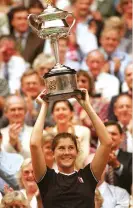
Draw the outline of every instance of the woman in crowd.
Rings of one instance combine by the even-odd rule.
[[[37,100],[41,105],[41,109],[32,133],[31,138],[30,145],[31,153],[34,175],[38,185],[43,203],[44,208],[55,208],[64,207],[68,208],[72,207],[74,208],[78,207],[83,208],[94,208],[94,200],[95,190],[97,183],[100,179],[103,172],[108,161],[109,154],[111,150],[112,141],[108,134],[104,125],[91,106],[87,90],[83,89],[82,90],[85,94],[85,98],[84,100],[77,98],[79,102],[86,111],[92,122],[95,128],[99,138],[100,144],[97,150],[93,161],[84,168],[79,170],[80,171],[75,171],[74,167],[77,155],[78,155],[78,146],[76,136],[69,133],[61,133],[56,136],[53,140],[52,149],[54,153],[54,157],[57,164],[59,173],[56,173],[54,170],[47,167],[45,162],[42,147],[42,141],[43,129],[48,106],[48,103],[44,102],[41,98],[45,95],[46,91],[45,91],[39,96]]]
[[[77,72],[77,83],[79,88],[84,88],[87,90],[90,97],[90,102],[93,108],[97,114],[101,119],[103,121],[105,121],[107,119],[108,113],[108,108],[109,104],[107,100],[105,98],[98,96],[93,96],[94,92],[95,92],[93,80],[91,76],[86,71],[80,70],[81,71]],[[97,139],[98,139],[94,128],[92,124],[91,119],[90,119],[85,111],[77,101],[73,103],[76,116],[76,120],[82,125],[83,125],[89,128],[91,132],[91,137],[90,146],[92,147],[90,150],[90,152],[94,152],[97,146]]]
[[[33,68],[39,75],[42,79],[40,80],[42,80],[41,84],[42,86],[42,90],[43,90],[45,86],[45,82],[44,81],[43,76],[51,70],[55,64],[55,59],[53,55],[51,55],[42,53],[38,55],[35,59],[32,66]]]
[[[56,101],[53,103],[52,110],[52,115],[54,120],[56,124],[54,127],[50,128],[50,131],[55,135],[57,135],[59,133],[66,132],[71,133],[77,136],[78,138],[79,143],[80,151],[77,158],[76,163],[76,169],[79,169],[84,167],[84,162],[88,156],[89,152],[90,142],[90,133],[89,129],[83,126],[73,124],[73,116],[74,112],[73,107],[69,101],[67,100],[63,100],[61,101]]]
[[[98,96],[94,96],[95,92],[93,80],[91,76],[86,71],[80,70],[77,74],[77,83],[79,88],[84,88],[88,91],[90,98],[90,100],[91,104],[95,111],[98,115],[103,121],[107,119],[108,112],[108,108],[109,104],[107,100],[104,98],[97,95]],[[88,122],[87,120],[89,119],[86,113],[86,117],[87,121],[84,116],[84,121],[82,115],[79,115],[84,111],[80,110],[82,109],[80,105],[80,109],[79,112],[77,112],[79,116],[79,118],[82,122],[83,125],[90,127],[90,126],[87,125],[91,122]],[[76,110],[76,106],[74,106],[75,111]],[[79,104],[78,105],[79,107]]]
[[[0,208],[30,208],[28,201],[25,197],[21,191],[11,191],[13,192],[9,192],[6,194],[5,195],[2,199],[0,206]]]
[[[17,175],[18,180],[20,187],[21,189],[22,187],[21,191],[28,200],[31,207],[32,208],[38,208],[39,193],[38,188],[35,181],[33,173],[33,169],[31,161],[31,158],[26,158],[28,159],[25,159],[20,169],[20,170]]]
[[[42,143],[42,147],[45,160],[46,163],[49,168],[57,169],[54,159],[54,157],[52,149],[52,142],[54,138],[54,135],[50,133],[45,133],[43,134]]]

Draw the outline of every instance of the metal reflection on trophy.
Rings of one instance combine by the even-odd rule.
[[[54,100],[58,100],[67,99],[72,97],[77,96],[83,97],[83,93],[79,90],[77,89],[76,72],[75,70],[68,67],[64,65],[61,65],[59,60],[58,41],[59,38],[66,37],[70,34],[71,29],[75,23],[75,19],[72,13],[58,9],[58,8],[53,7],[50,0],[46,0],[48,4],[47,7],[40,15],[30,14],[28,17],[29,24],[32,29],[40,38],[45,39],[50,39],[51,41],[56,63],[54,67],[47,73],[43,77],[45,81],[47,92],[47,94],[44,99],[48,101]],[[66,20],[68,16],[71,16],[73,19],[71,26],[67,23],[67,20]]]

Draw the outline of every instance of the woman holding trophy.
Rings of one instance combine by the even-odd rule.
[[[80,104],[84,109],[90,118],[94,126],[100,141],[100,144],[97,150],[93,161],[84,168],[77,171],[74,170],[76,158],[78,154],[78,146],[76,136],[69,133],[61,133],[55,136],[52,143],[52,148],[54,155],[55,160],[58,168],[58,173],[51,169],[46,166],[42,149],[42,143],[43,129],[48,106],[48,103],[43,100],[44,96],[45,98],[46,90],[38,96],[37,101],[41,104],[41,108],[33,130],[30,142],[31,155],[32,159],[33,168],[35,179],[39,188],[44,208],[57,208],[61,207],[70,208],[70,207],[75,208],[94,208],[94,201],[95,189],[97,184],[100,179],[103,172],[108,161],[108,157],[111,150],[112,141],[108,134],[104,125],[100,119],[96,114],[93,109],[90,103],[88,92],[84,89],[79,89],[85,93],[85,99],[79,99],[77,96],[76,98]]]

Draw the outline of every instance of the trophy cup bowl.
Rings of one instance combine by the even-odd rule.
[[[59,62],[58,39],[62,37],[67,37],[70,33],[71,28],[72,28],[75,23],[75,19],[72,13],[62,10],[59,9],[54,7],[49,3],[46,9],[39,15],[31,14],[28,16],[28,20],[29,24],[32,29],[38,36],[39,37],[43,39],[50,39],[51,41],[52,46],[56,62],[56,65],[47,73],[43,76],[45,82],[47,93],[43,99],[49,102],[49,101],[62,100],[69,99],[69,98],[77,96],[84,99],[84,93],[81,91],[77,89],[77,79],[76,72],[75,70],[68,67],[59,63]],[[73,17],[73,21],[70,27],[66,20],[67,16],[71,16]],[[46,0],[49,2],[51,1]]]

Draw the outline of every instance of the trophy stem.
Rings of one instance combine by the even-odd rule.
[[[56,64],[59,64],[59,55],[58,42],[56,37],[54,37],[51,39],[51,43],[54,53]]]

